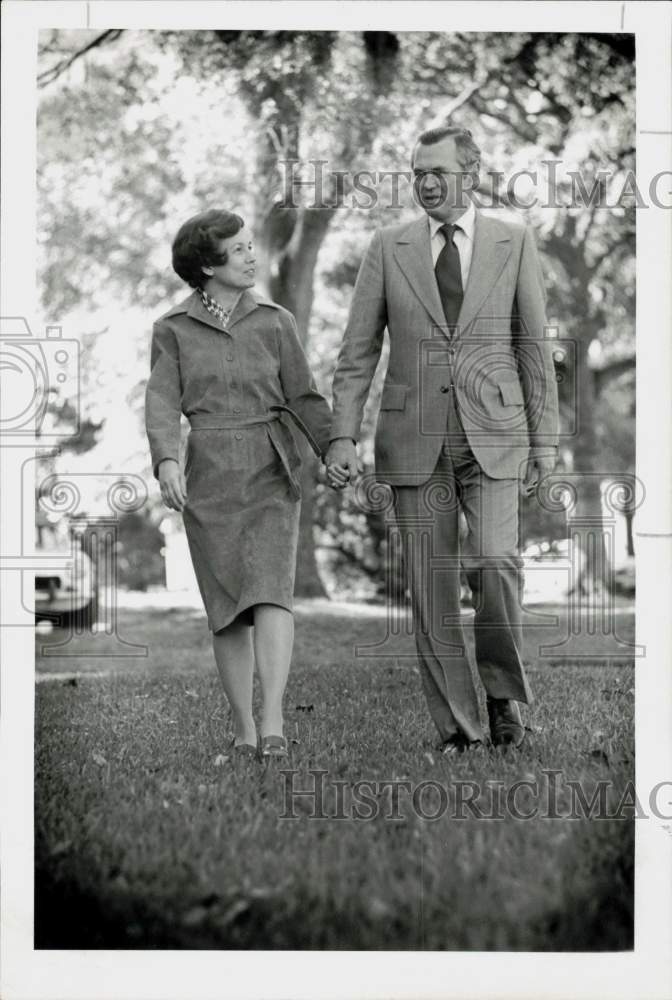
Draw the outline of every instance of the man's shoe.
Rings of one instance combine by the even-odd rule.
[[[525,732],[517,702],[510,699],[498,699],[487,697],[487,709],[492,742],[494,746],[512,746],[516,748],[520,747],[525,737]]]
[[[436,749],[439,753],[445,756],[456,754],[460,754],[483,745],[481,739],[469,740],[463,733],[458,731],[450,736],[439,744]]]

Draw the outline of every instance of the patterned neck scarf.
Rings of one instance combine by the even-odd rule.
[[[227,310],[223,305],[210,295],[204,289],[200,288],[198,290],[204,307],[220,322],[223,327],[227,326],[228,322],[238,300]]]

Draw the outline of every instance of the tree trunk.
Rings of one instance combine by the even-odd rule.
[[[309,323],[314,297],[314,273],[318,252],[329,226],[334,210],[312,210],[300,209],[291,239],[279,257],[277,271],[271,281],[271,294],[274,300],[282,304],[294,314],[303,346],[307,348]],[[314,518],[314,493],[318,463],[308,447],[302,447],[304,462],[302,473],[302,503],[295,589],[296,595],[304,597],[327,596],[319,574],[316,561],[313,530]]]
[[[277,264],[270,276],[269,290],[273,299],[283,305],[294,314],[304,349],[307,345],[309,324],[314,298],[314,274],[318,253],[330,225],[335,209],[301,209],[294,211],[295,220],[289,240],[277,257]],[[278,210],[289,212],[293,210]]]
[[[259,203],[270,207],[257,227],[262,270],[260,276],[273,300],[284,306],[294,314],[304,349],[308,342],[308,331],[314,296],[314,272],[319,251],[336,209],[336,192],[328,179],[325,188],[326,204],[334,206],[309,209],[304,207],[282,208],[282,199],[295,194],[292,188],[288,189],[278,170],[280,163],[298,160],[299,140],[302,123],[301,103],[295,94],[276,86],[272,91],[276,111],[265,123],[260,133],[256,160]],[[313,531],[314,492],[317,464],[311,452],[301,444],[304,457],[302,477],[302,505],[295,591],[298,596],[325,596],[325,590],[318,573],[315,555]],[[397,36],[387,32],[364,32],[363,41],[372,96],[384,93],[392,86],[399,48]],[[341,137],[342,144],[336,159],[346,163],[352,162],[355,151],[360,154],[370,147],[375,131],[369,116],[357,113]],[[315,67],[317,72],[328,62],[335,37],[322,32],[314,50]],[[306,99],[312,85],[309,80],[297,81],[298,91]],[[258,95],[251,93],[251,103],[254,108]],[[295,203],[300,204],[298,194]]]
[[[585,559],[581,574],[573,589],[591,594],[606,588],[611,589],[611,566],[608,549],[605,543],[601,488],[602,481],[609,476],[611,470],[601,467],[600,451],[593,414],[596,392],[594,375],[589,365],[588,346],[592,337],[585,336],[583,357],[578,358],[576,377],[577,382],[578,436],[574,446],[574,472],[583,474],[577,488],[577,504],[572,516],[580,521],[582,526],[577,533]]]

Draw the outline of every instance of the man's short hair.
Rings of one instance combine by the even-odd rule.
[[[422,132],[417,139],[416,145],[430,146],[438,143],[446,138],[454,138],[458,160],[464,171],[472,176],[472,187],[477,188],[479,181],[479,172],[481,156],[481,151],[473,139],[471,131],[461,127],[446,125],[441,125]]]
[[[207,277],[202,270],[202,266],[220,266],[227,263],[228,255],[218,253],[218,245],[221,240],[232,237],[244,227],[244,220],[237,214],[221,209],[211,209],[193,216],[180,227],[172,245],[172,266],[176,273],[193,288],[200,288]]]

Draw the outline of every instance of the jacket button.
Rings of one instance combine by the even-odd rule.
[[[447,385],[442,385],[440,388],[440,392],[445,393],[447,393],[448,392],[450,387]]]
[[[240,407],[234,407],[233,413],[238,414],[240,413]]]
[[[232,362],[234,359],[234,355],[232,354],[227,354],[226,359],[227,361]]]
[[[241,439],[242,441],[242,434],[240,433],[236,433],[235,435],[235,439],[240,441]]]

